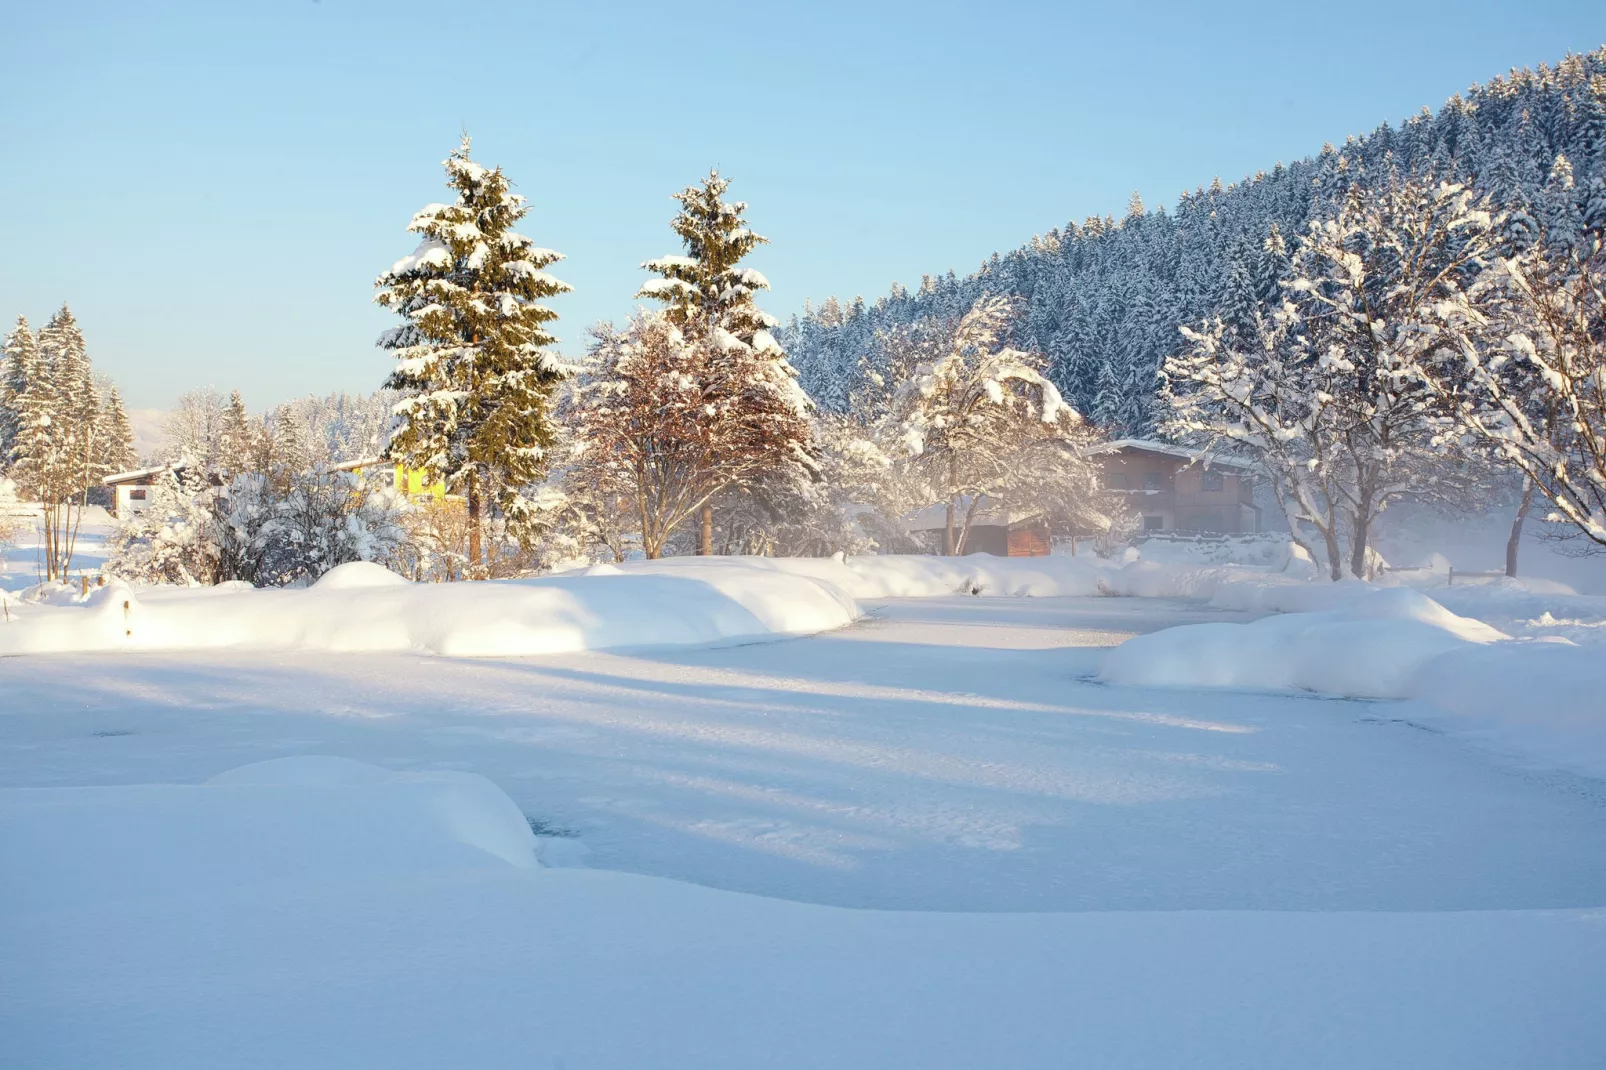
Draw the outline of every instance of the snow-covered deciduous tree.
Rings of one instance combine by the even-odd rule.
[[[487,502],[505,514],[516,509],[520,490],[541,480],[553,440],[552,391],[570,372],[548,348],[557,341],[548,328],[558,314],[540,302],[571,288],[544,270],[562,257],[512,229],[529,211],[525,198],[513,193],[501,169],[487,169],[472,160],[467,136],[444,163],[455,203],[429,205],[414,216],[407,229],[422,236],[418,248],[378,278],[375,302],[402,315],[406,323],[383,334],[378,345],[395,351],[398,362],[386,385],[403,393],[394,410],[399,421],[386,446],[386,458],[438,480],[467,497],[470,577],[483,574],[482,530]]]
[[[989,506],[1040,508],[1059,514],[1060,523],[1097,522],[1097,479],[1092,465],[1081,451],[1094,434],[1042,373],[1043,357],[1001,344],[1016,310],[1013,300],[983,296],[949,330],[932,335],[930,359],[916,366],[897,388],[879,431],[883,447],[919,476],[932,500],[946,505],[944,553],[962,555],[973,516]]]
[[[688,187],[673,195],[682,207],[670,225],[683,242],[683,253],[644,262],[643,267],[661,276],[644,284],[637,296],[663,302],[665,322],[679,332],[683,345],[698,351],[699,392],[719,413],[725,447],[753,450],[752,456],[720,467],[741,475],[700,496],[699,553],[713,553],[713,502],[719,493],[759,493],[758,482],[782,485],[770,492],[796,490],[813,474],[806,394],[796,385],[797,375],[771,331],[778,321],[757,307],[756,293],[770,287],[762,274],[740,262],[766,239],[750,230],[745,221],[746,202],[724,200],[730,182],[712,170],[700,185]]]
[[[704,337],[688,336],[663,313],[640,313],[623,332],[606,325],[595,331],[589,365],[577,388],[572,413],[575,435],[574,477],[593,489],[593,495],[620,495],[628,500],[638,521],[643,552],[650,558],[660,557],[670,536],[716,495],[730,488],[746,487],[778,471],[812,472],[815,463],[808,451],[808,402],[792,375],[765,349],[746,344],[725,330]]]
[[[167,415],[163,427],[163,449],[158,460],[174,464],[186,463],[208,471],[216,469],[221,448],[222,428],[227,401],[215,388],[207,387],[183,393]]]
[[[1368,575],[1370,535],[1377,514],[1404,496],[1437,494],[1457,476],[1437,442],[1430,392],[1416,370],[1445,360],[1469,305],[1467,289],[1501,244],[1501,219],[1474,193],[1458,184],[1403,181],[1379,191],[1352,185],[1334,218],[1313,223],[1295,257],[1281,307],[1267,310],[1251,338],[1243,340],[1219,319],[1183,332],[1190,348],[1166,363],[1167,430],[1186,440],[1248,456],[1260,463],[1297,537],[1305,524],[1321,535],[1332,577]]]
[[[1449,423],[1441,437],[1449,443],[1468,435],[1515,469],[1552,504],[1549,520],[1570,528],[1596,550],[1606,549],[1606,252],[1600,238],[1571,236],[1556,246],[1545,240],[1514,256],[1496,258],[1473,290],[1475,306],[1463,312],[1458,360],[1422,363],[1417,370],[1445,404]]]

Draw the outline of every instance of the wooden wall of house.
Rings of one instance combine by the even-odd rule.
[[[986,553],[998,556],[1007,556],[1009,552],[1007,529],[1000,525],[978,525],[971,526],[967,535],[963,549],[964,554]],[[942,535],[939,531],[939,544]]]
[[[1100,457],[1103,485],[1108,489],[1126,491],[1129,509],[1146,518],[1145,531],[1194,531],[1227,534],[1253,533],[1256,528],[1252,480],[1237,469],[1218,466],[1208,469],[1179,457],[1130,450]]]

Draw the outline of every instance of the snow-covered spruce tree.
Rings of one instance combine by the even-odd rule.
[[[0,470],[9,465],[20,425],[20,399],[26,389],[30,376],[37,373],[37,346],[35,337],[25,317],[19,316],[15,327],[5,337],[0,353],[3,364],[0,368]]]
[[[81,331],[69,308],[64,304],[37,336],[37,353],[17,403],[18,424],[12,451],[13,474],[25,491],[42,505],[41,570],[46,581],[64,581],[75,553],[78,532],[89,489],[107,474],[98,435],[103,428],[99,395]]]
[[[295,407],[289,404],[282,404],[275,409],[263,436],[259,469],[282,479],[292,474],[305,472],[314,468],[313,449],[307,429]]]
[[[395,351],[398,362],[386,385],[403,394],[393,409],[399,421],[385,448],[385,458],[439,480],[467,498],[470,578],[483,576],[482,530],[487,502],[511,518],[522,512],[521,489],[540,480],[553,440],[552,393],[569,372],[547,348],[557,341],[548,328],[558,314],[539,302],[571,288],[543,270],[562,257],[512,229],[530,210],[499,169],[488,169],[471,160],[469,138],[443,162],[456,202],[430,205],[413,217],[408,229],[422,237],[417,249],[378,278],[375,302],[400,314],[407,322],[383,334],[378,345]]]
[[[720,412],[725,447],[752,450],[755,454],[725,468],[743,473],[742,479],[729,481],[701,500],[699,552],[713,552],[713,502],[720,492],[750,493],[759,479],[797,486],[813,477],[816,467],[810,452],[809,402],[784,351],[770,332],[779,322],[756,306],[756,293],[770,287],[762,274],[740,262],[766,239],[750,230],[743,217],[747,203],[723,199],[730,182],[714,170],[698,185],[688,187],[673,195],[682,207],[670,225],[683,242],[683,253],[650,260],[641,266],[661,276],[644,284],[637,296],[663,302],[665,320],[679,331],[684,344],[707,350],[698,361],[704,379],[699,388]]]
[[[218,431],[219,438],[214,468],[224,477],[228,478],[258,470],[257,457],[261,433],[247,411],[240,390],[233,390],[222,413]]]
[[[1014,315],[1016,302],[1000,297],[983,297],[954,325],[928,363],[921,364],[897,392],[880,430],[884,447],[920,476],[933,500],[946,506],[944,554],[963,554],[972,519],[985,507],[1047,507],[1058,527],[1099,526],[1095,473],[1082,451],[1094,435],[1042,373],[1043,357],[1003,345],[1001,341]]]
[[[113,385],[108,391],[102,415],[103,427],[99,435],[101,455],[100,466],[108,474],[132,470],[138,466],[139,458],[134,442],[133,429],[118,389]]]
[[[1539,243],[1514,256],[1497,258],[1471,291],[1470,307],[1458,309],[1462,329],[1456,361],[1423,362],[1416,370],[1445,403],[1450,418],[1441,438],[1451,442],[1467,435],[1522,473],[1527,486],[1537,488],[1553,506],[1547,520],[1570,528],[1594,550],[1606,550],[1606,250],[1600,237],[1569,236],[1564,244]]]
[[[1456,184],[1403,181],[1384,190],[1352,185],[1335,218],[1313,223],[1293,262],[1282,307],[1265,310],[1260,329],[1246,343],[1218,318],[1196,329],[1182,329],[1190,348],[1166,363],[1166,430],[1188,441],[1245,455],[1261,464],[1296,536],[1306,524],[1320,533],[1332,577],[1367,576],[1370,538],[1376,515],[1402,497],[1439,495],[1456,482],[1458,472],[1435,439],[1432,398],[1416,369],[1448,360],[1468,298],[1466,290],[1501,243],[1501,219],[1467,188]],[[1340,547],[1344,533],[1350,540],[1347,556]]]

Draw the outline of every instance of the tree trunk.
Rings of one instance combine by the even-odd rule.
[[[1505,575],[1515,578],[1518,574],[1518,556],[1520,540],[1526,519],[1531,507],[1534,491],[1534,484],[1532,480],[1525,477],[1523,481],[1523,493],[1517,510],[1514,517],[1506,548]]]
[[[478,481],[475,474],[471,472],[467,479],[468,546],[467,579],[481,579],[482,538]]]
[[[1338,538],[1336,526],[1322,529],[1328,560],[1331,580],[1337,581],[1343,577],[1342,552]]]
[[[701,508],[700,515],[699,556],[713,556],[713,519],[711,502],[705,502]]]
[[[953,556],[957,551],[954,533],[954,502],[958,480],[957,475],[957,456],[950,451],[949,460],[949,481],[946,505],[946,514],[944,548],[944,555]]]
[[[1357,510],[1353,518],[1352,548],[1350,568],[1352,575],[1359,579],[1367,579],[1367,553],[1371,519],[1369,510]]]

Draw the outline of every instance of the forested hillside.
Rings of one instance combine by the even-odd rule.
[[[1606,225],[1606,48],[1534,70],[1519,70],[1451,98],[1435,115],[1427,109],[1398,128],[1385,124],[1370,134],[1224,187],[1220,181],[1181,195],[1174,212],[1147,211],[1135,194],[1124,220],[1096,217],[1049,231],[1006,255],[995,254],[971,276],[926,276],[914,293],[899,285],[873,303],[830,299],[789,323],[782,339],[805,386],[824,410],[845,411],[851,393],[883,356],[880,333],[899,326],[960,316],[983,293],[1015,295],[1022,301],[1012,343],[1048,355],[1050,377],[1076,407],[1102,425],[1137,433],[1149,429],[1158,366],[1182,343],[1177,327],[1219,314],[1230,320],[1277,292],[1277,283],[1310,219],[1329,214],[1346,189],[1403,173],[1470,181],[1513,212],[1510,227],[1520,232]]]

